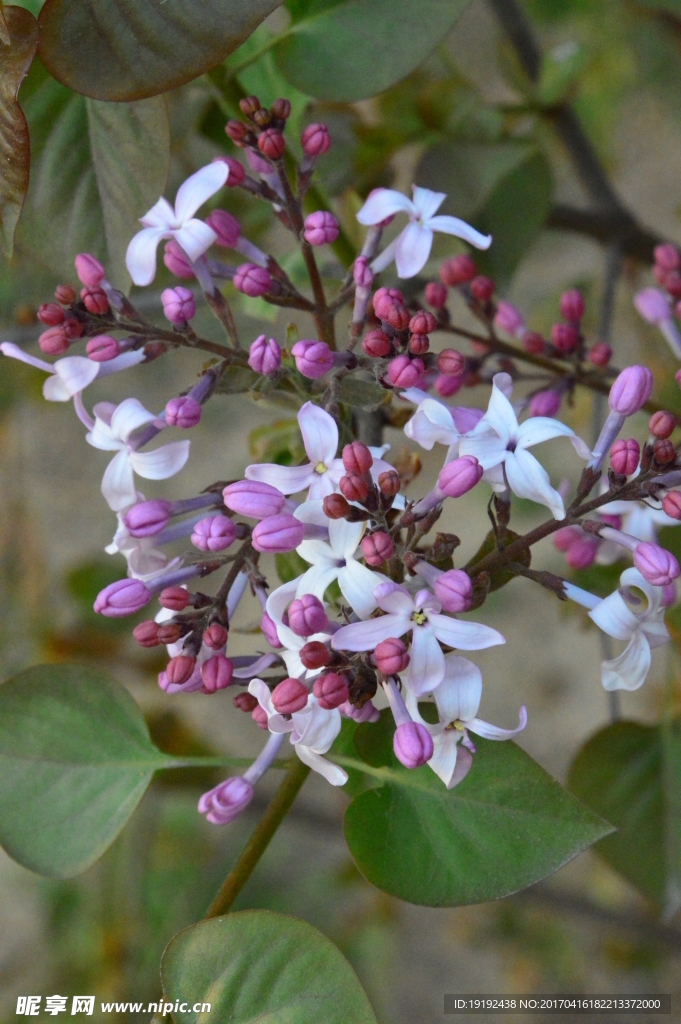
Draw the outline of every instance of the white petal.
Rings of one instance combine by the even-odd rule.
[[[413,693],[418,697],[433,691],[443,679],[445,670],[444,654],[430,626],[418,626],[414,625],[408,670],[408,684]]]
[[[449,216],[440,215],[429,219],[428,225],[432,230],[456,236],[466,241],[478,249],[485,250],[489,248],[492,242],[492,236],[482,234],[461,219]]]
[[[403,616],[408,623],[415,608],[414,600],[405,587],[392,581],[389,581],[377,587],[374,593],[374,597],[381,608],[391,614]]]
[[[54,366],[56,376],[71,397],[89,385],[99,374],[99,364],[87,358],[79,356],[72,356],[58,360]],[[48,384],[55,381],[48,378],[43,387],[43,393],[46,398],[48,397],[46,390]]]
[[[329,520],[323,512],[323,500],[308,500],[303,502],[294,510],[293,514],[295,518],[304,523],[328,528]]]
[[[300,597],[306,594],[312,594],[322,601],[327,589],[338,576],[339,567],[327,561],[323,561],[314,565],[299,579],[296,596]]]
[[[445,677],[432,693],[437,706],[440,720],[448,724],[457,720],[467,722],[475,717],[479,707],[482,691],[482,675],[477,665],[460,656],[450,654],[445,657]]]
[[[386,246],[372,262],[370,266],[375,276],[376,275],[386,269],[394,259],[396,251],[402,237],[402,232]]]
[[[117,512],[134,503],[136,494],[134,483],[133,471],[129,461],[128,452],[124,450],[118,452],[110,462],[103,476],[101,487],[101,491],[110,508]]]
[[[341,716],[337,709],[323,709],[317,702],[316,698],[310,697],[307,706],[300,712],[293,713],[294,734],[291,742],[310,748],[319,754],[327,753],[341,730]]]
[[[129,457],[132,468],[140,476],[146,479],[160,480],[171,477],[180,471],[186,463],[189,456],[190,440],[182,440],[165,445],[153,451],[131,453]]]
[[[433,238],[433,231],[413,221],[402,232],[396,249],[395,258],[398,276],[403,279],[412,277],[419,273],[426,263],[430,254]]]
[[[266,712],[269,718],[277,714],[276,710],[272,703],[270,690],[266,683],[260,678],[253,678],[249,683],[248,688],[248,692],[258,700],[259,704]]]
[[[227,165],[221,161],[216,161],[205,166],[187,178],[177,191],[175,203],[175,213],[178,220],[183,222],[192,217],[198,209],[222,187],[227,181],[229,170]]]
[[[44,381],[42,391],[43,396],[46,400],[62,402],[67,401],[74,397],[66,385],[56,374],[52,374]]]
[[[354,559],[350,559],[345,567],[341,568],[338,574],[338,582],[342,595],[360,619],[367,619],[376,608],[377,604],[372,594],[381,578]]]
[[[123,442],[114,436],[109,425],[98,416],[96,416],[93,428],[86,435],[87,442],[98,449],[108,451],[119,451],[126,448]]]
[[[344,519],[329,521],[329,541],[336,558],[348,560],[352,558],[364,534],[366,524],[362,522],[358,523],[350,523]]]
[[[597,605],[593,610],[588,613],[590,617],[600,629],[613,638],[624,641],[629,640],[638,629],[639,625],[638,617],[627,605],[619,591],[615,591]]]
[[[510,488],[517,496],[537,502],[548,507],[556,519],[560,520],[566,518],[562,496],[551,486],[549,475],[535,458],[527,450],[518,448],[514,453],[508,453],[505,462],[506,474]]]
[[[311,480],[308,493],[308,499],[313,500],[321,500],[335,491],[337,485],[330,471],[321,474],[314,472],[311,476]]]
[[[303,439],[304,446],[313,467],[321,462],[328,467],[336,455],[338,444],[338,427],[333,417],[323,409],[311,402],[307,402],[303,405],[298,414],[298,421]]]
[[[399,392],[398,397],[418,406],[426,400],[431,400],[427,392],[416,387],[412,387]]]
[[[386,615],[356,623],[352,623],[343,627],[334,634],[331,640],[331,647],[336,650],[362,651],[372,650],[381,642],[390,638],[399,638],[405,631],[404,619],[400,616]]]
[[[451,647],[466,650],[479,650],[505,643],[505,638],[497,631],[489,626],[464,620],[458,620],[446,615],[430,613],[428,617],[429,622],[436,637],[443,643]]]
[[[310,465],[291,467],[280,466],[276,464],[254,464],[247,467],[245,471],[245,479],[267,483],[276,488],[283,494],[293,494],[308,489],[314,475],[314,468]]]
[[[143,349],[125,351],[115,358],[102,363],[98,363],[98,372],[97,377],[100,378],[123,370],[142,363],[146,358]]]
[[[288,582],[276,589],[267,597],[266,606],[266,611],[275,624],[282,624],[284,614],[289,604],[295,599],[298,580],[296,579]]]
[[[408,197],[394,190],[379,188],[374,191],[367,199],[357,214],[357,220],[364,225],[374,225],[399,212],[414,213],[414,205]]]
[[[414,185],[412,189],[413,197],[413,204],[416,209],[418,217],[424,221],[430,220],[440,207],[446,198],[446,194],[432,191],[428,189]]]
[[[111,423],[111,429],[114,436],[125,442],[133,432],[143,426],[153,422],[156,418],[154,414],[145,409],[143,405],[135,398],[129,398],[120,403],[112,414]]]
[[[517,440],[518,428],[517,417],[508,397],[504,393],[495,376],[492,393],[486,413],[473,432],[474,437],[483,434],[486,429],[490,428],[498,434],[505,448],[513,440]]]
[[[171,230],[178,226],[173,208],[165,198],[161,197],[154,205],[139,221],[146,227],[161,228]]]
[[[218,237],[215,231],[202,221],[197,219],[190,219],[181,227],[173,232],[173,237],[192,262],[196,261],[202,255],[214,244]]]
[[[517,445],[521,448],[527,448],[559,436],[574,437],[574,431],[565,424],[551,417],[538,416],[529,418],[519,427],[517,435]]]
[[[475,718],[467,723],[467,728],[478,735],[490,740],[508,740],[519,734],[525,727],[527,723],[527,712],[524,705],[520,707],[519,716],[519,724],[517,728],[509,730],[498,727],[491,724]]]
[[[438,401],[429,398],[423,401],[410,421],[405,425],[404,430],[406,435],[427,450],[431,450],[436,442],[449,445],[459,440],[459,431],[456,429],[450,409]]]
[[[8,342],[4,342],[0,344],[0,350],[5,356],[13,358],[51,374],[55,373],[55,369],[53,365],[41,359],[31,356],[14,343]]]
[[[507,454],[506,443],[495,434],[476,436],[474,431],[471,436],[461,438],[458,449],[460,455],[471,455],[476,458],[485,471],[492,469],[505,461]]]
[[[651,651],[650,646],[643,632],[639,630],[633,636],[625,651],[617,658],[602,662],[601,669],[602,686],[607,690],[625,689],[631,691],[638,689],[644,682],[650,668],[651,660]]]
[[[163,227],[149,227],[140,231],[131,239],[126,252],[126,266],[135,285],[142,286],[149,285],[154,279],[156,268],[156,252],[159,242],[164,238],[171,237],[168,229]]]
[[[461,735],[454,732],[447,732],[433,738],[434,751],[432,757],[428,762],[429,767],[436,773],[448,789],[452,789],[465,777],[472,764],[472,758],[469,751],[458,746],[458,741]]]
[[[348,778],[347,774],[343,769],[329,761],[308,747],[304,746],[300,744],[296,744],[294,748],[299,758],[313,770],[324,777],[331,785],[338,786],[344,785]]]

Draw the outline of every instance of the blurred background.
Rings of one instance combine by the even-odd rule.
[[[502,3],[473,0],[427,60],[407,78],[372,100],[324,104],[288,86],[269,53],[248,64],[250,50],[287,24],[281,8],[223,67],[168,95],[171,157],[168,197],[185,177],[220,152],[234,154],[222,129],[244,91],[257,93],[265,105],[281,94],[293,101],[291,136],[306,122],[328,122],[334,145],[320,164],[316,208],[325,203],[338,215],[345,234],[326,258],[328,280],[340,278],[350,247],[361,238],[354,216],[368,190],[381,184],[408,191],[412,181],[448,193],[445,209],[494,234],[496,242],[479,263],[536,330],[549,334],[563,289],[580,286],[587,298],[586,332],[594,341],[609,332],[617,364],[643,361],[656,372],[659,400],[681,414],[675,363],[660,334],[639,319],[631,303],[636,289],[653,282],[648,265],[655,238],[681,243],[681,8],[680,0],[527,0],[521,4],[543,56],[540,76],[532,85],[497,17]],[[312,778],[239,899],[238,907],[266,907],[306,918],[334,940],[356,968],[382,1024],[420,1024],[441,1019],[444,993],[681,992],[681,923],[673,905],[665,912],[593,850],[542,883],[498,903],[439,911],[405,905],[370,887],[356,872],[342,838],[345,796]],[[69,660],[101,666],[130,688],[162,749],[176,753],[220,752],[249,757],[262,742],[254,723],[232,706],[232,694],[165,696],[155,682],[162,656],[134,646],[130,620],[99,620],[90,609],[97,591],[124,573],[123,558],[104,554],[116,525],[98,490],[108,456],[89,447],[71,407],[43,402],[41,373],[4,358],[0,365],[0,651],[5,678],[36,662]],[[201,916],[244,843],[276,780],[266,779],[249,811],[228,827],[214,828],[195,812],[198,796],[221,776],[189,769],[156,779],[114,847],[85,875],[65,882],[38,878],[0,853],[0,1014],[10,1020],[19,994],[94,993],[99,1000],[155,1000],[160,954],[172,935]],[[527,580],[517,579],[490,598],[478,616],[507,635],[507,645],[476,655],[485,679],[481,718],[509,727],[526,703],[530,722],[517,742],[563,784],[577,749],[614,714],[600,683],[600,638],[582,614],[557,603]],[[32,181],[12,260],[0,259],[0,336],[38,354],[36,310],[60,281],[74,281],[73,255],[85,248],[111,257],[113,281],[121,267],[105,233],[80,100],[46,77],[36,61],[19,95],[32,131]],[[236,393],[214,397],[193,434],[191,461],[171,483],[145,483],[145,496],[189,496],[216,480],[238,477],[253,458],[298,459],[295,436],[274,453],[271,447],[295,412]],[[119,400],[133,393],[153,410],[194,381],[202,366],[190,352],[176,352],[128,374],[93,385],[88,400]],[[595,210],[594,193],[556,130],[567,103],[575,111],[614,192],[640,228],[621,232]],[[650,725],[680,708],[677,643],[657,652],[645,687],[622,697],[617,714]],[[222,203],[241,220],[243,234],[277,255],[294,280],[302,271],[265,207],[234,189]],[[270,308],[231,292],[244,340],[266,331],[282,343],[312,334],[304,318],[272,317]],[[462,566],[487,534],[486,495],[479,487],[440,522],[463,539],[456,563]],[[678,779],[670,779],[663,798],[651,795],[671,877],[681,870]],[[553,480],[577,480],[581,467],[570,445],[558,439],[541,449]],[[229,649],[243,654],[257,645],[257,609],[240,607]],[[592,437],[595,415],[591,396],[579,392],[562,415],[585,439]],[[156,282],[139,297],[145,314],[161,318],[160,291],[172,281],[160,263]],[[424,493],[435,480],[442,452],[425,453],[411,493]],[[436,277],[440,259],[462,250],[440,235],[423,277]],[[536,549],[535,566],[565,572],[561,556],[546,541]],[[393,459],[407,459],[404,434],[395,426],[385,431]],[[520,501],[516,521],[524,529],[545,518]],[[486,404],[487,389],[471,389],[457,397],[462,405]],[[208,316],[195,323],[204,337],[220,337]],[[467,310],[452,300],[454,322],[467,323]],[[646,438],[643,416],[631,433]]]

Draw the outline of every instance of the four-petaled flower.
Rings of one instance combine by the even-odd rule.
[[[222,161],[217,161],[202,168],[189,177],[178,189],[174,209],[163,196],[139,221],[145,226],[130,241],[126,254],[126,265],[134,283],[141,286],[149,285],[154,279],[156,267],[156,251],[161,239],[173,238],[193,263],[217,240],[217,233],[202,221],[194,217],[195,212],[226,183],[229,171],[227,164]]]
[[[417,697],[430,692],[440,684],[445,675],[445,657],[439,642],[464,650],[478,650],[505,643],[504,637],[491,627],[476,623],[457,619],[441,613],[441,604],[427,589],[419,590],[413,598],[405,587],[392,582],[387,582],[374,589],[373,597],[378,606],[388,614],[363,622],[346,625],[333,635],[331,645],[334,649],[356,651],[374,650],[377,644],[390,638],[399,638],[412,631],[412,639],[407,679],[408,686]]]
[[[433,738],[433,755],[427,763],[449,789],[461,782],[471,767],[472,761],[469,750],[476,750],[466,734],[468,730],[484,738],[492,740],[506,740],[512,738],[525,728],[527,721],[526,707],[521,706],[519,714],[519,726],[509,731],[476,718],[482,694],[482,676],[478,667],[466,659],[450,653],[445,658],[445,672],[443,680],[432,692],[437,707],[439,722],[434,725],[425,722],[419,713],[417,696],[410,690],[405,691],[405,702],[413,720],[424,725]],[[459,750],[460,741],[464,748]]]
[[[564,519],[565,512],[562,497],[551,485],[548,474],[533,455],[526,449],[544,441],[561,436],[569,438],[579,455],[587,460],[591,455],[588,446],[566,425],[554,418],[533,416],[520,425],[512,405],[502,389],[506,388],[508,374],[498,374],[493,378],[494,386],[487,411],[478,424],[459,444],[459,455],[474,455],[486,471],[484,477],[496,489],[505,489],[506,483],[516,495],[542,504],[549,508],[556,519]]]
[[[82,356],[68,356],[51,363],[29,355],[16,345],[9,342],[0,343],[0,350],[5,356],[14,358],[49,374],[43,385],[43,397],[50,401],[67,401],[73,398],[97,378],[116,372],[142,362],[145,357],[143,350],[125,352],[113,359],[100,363]]]
[[[149,452],[137,452],[130,440],[132,434],[140,428],[156,421],[156,417],[145,409],[137,399],[129,398],[116,407],[106,402],[95,407],[95,423],[86,436],[88,443],[101,450],[117,452],[105,471],[101,487],[102,493],[111,508],[117,512],[135,503],[136,497],[134,473],[146,479],[165,479],[174,475],[182,469],[188,459],[190,442],[186,440],[173,442]]]
[[[651,649],[666,644],[670,639],[664,619],[663,589],[649,584],[637,569],[631,568],[624,571],[620,578],[620,589],[601,601],[588,614],[600,629],[615,639],[627,642],[627,646],[622,654],[613,659],[603,661],[601,667],[602,684],[606,690],[636,690],[644,683],[651,664]],[[629,588],[635,588],[643,592],[647,600],[647,608],[643,603]],[[622,594],[627,594],[628,602]]]
[[[449,407],[435,399],[427,397],[420,402],[416,411],[404,428],[405,434],[426,450],[431,450],[436,443],[448,445],[447,461],[454,459],[459,455],[459,445],[463,436],[474,429],[483,416],[483,411],[475,408],[465,407]]]
[[[461,238],[480,249],[488,249],[491,243],[491,236],[483,235],[462,220],[451,216],[435,215],[447,195],[413,185],[413,201],[398,191],[381,188],[371,193],[357,215],[358,221],[364,225],[376,225],[399,212],[408,213],[409,223],[372,263],[372,270],[376,273],[383,270],[395,259],[398,277],[409,278],[419,273],[429,258],[435,230]]]

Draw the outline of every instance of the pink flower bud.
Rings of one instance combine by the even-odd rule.
[[[179,324],[190,320],[195,316],[196,310],[194,295],[190,290],[182,286],[166,289],[162,292],[161,297],[165,316],[172,324]]]
[[[332,243],[338,238],[339,232],[339,225],[336,217],[326,211],[316,211],[308,216],[305,220],[304,225],[304,236],[307,242],[314,246],[319,246]]]
[[[658,545],[653,543],[642,542],[638,544],[633,554],[634,565],[650,585],[663,587],[667,586],[681,574],[681,569],[677,560],[672,554]]]
[[[64,305],[68,306],[75,302],[77,298],[77,293],[71,284],[61,284],[56,286],[55,293],[55,299]]]
[[[250,297],[258,297],[267,293],[270,289],[272,285],[272,280],[270,274],[266,269],[253,264],[242,264],[237,268],[234,278],[234,285],[236,289]]]
[[[63,324],[55,327],[50,328],[39,336],[39,344],[40,348],[45,354],[52,355],[61,355],[68,351],[69,344]]]
[[[309,693],[306,687],[297,679],[289,677],[278,684],[272,692],[272,703],[276,711],[281,714],[293,714],[301,710],[307,705]]]
[[[107,313],[109,309],[109,302],[106,293],[101,289],[91,289],[84,287],[81,291],[81,298],[88,312],[94,315],[103,315]]]
[[[439,282],[429,282],[425,288],[425,297],[427,302],[435,309],[442,309],[446,305],[447,297],[447,289],[445,285]]]
[[[349,444],[345,445],[342,452],[342,459],[344,467],[347,472],[352,472],[361,475],[368,473],[373,464],[373,457],[368,447],[362,441],[354,441]]]
[[[362,347],[365,353],[370,356],[376,358],[383,358],[388,355],[391,349],[390,339],[381,329],[371,331],[363,338]]]
[[[297,369],[304,376],[311,379],[320,378],[330,371],[334,365],[333,354],[326,342],[310,340],[301,340],[294,345],[291,351],[295,359]]]
[[[483,469],[476,457],[466,455],[447,463],[440,473],[438,479],[438,485],[441,491],[448,497],[458,498],[477,485],[483,474]]]
[[[120,353],[120,346],[117,340],[108,335],[99,335],[92,338],[87,342],[86,349],[87,354],[90,359],[97,362],[105,362],[117,357]]]
[[[629,476],[633,474],[638,466],[640,457],[640,445],[635,439],[621,440],[616,441],[612,446],[610,452],[610,463],[613,470],[620,475],[625,476]]]
[[[438,395],[444,398],[452,396],[460,390],[464,382],[464,376],[451,376],[444,374],[439,374],[435,380],[434,389]]]
[[[458,377],[463,374],[465,366],[465,361],[463,355],[455,349],[445,349],[437,356],[437,363],[440,373],[452,377]]]
[[[545,417],[553,417],[559,411],[561,403],[561,396],[556,390],[549,390],[547,391],[539,392],[532,397],[529,407],[529,415],[532,417],[538,416]]]
[[[64,332],[67,339],[69,341],[79,338],[84,334],[85,328],[84,324],[79,320],[72,316],[65,318],[65,319],[60,329]]]
[[[497,310],[494,319],[495,326],[514,336],[521,336],[525,329],[526,325],[525,320],[521,313],[510,303],[504,300],[500,300],[497,306]]]
[[[268,730],[268,717],[266,711],[259,705],[253,709],[251,716],[254,722],[263,730]]]
[[[152,536],[164,529],[170,519],[171,503],[162,499],[157,499],[139,503],[131,507],[124,515],[123,521],[130,534],[135,537],[143,537]]]
[[[445,572],[435,580],[433,586],[434,594],[441,603],[443,610],[454,613],[466,611],[471,607],[473,592],[472,582],[465,571],[453,569]]]
[[[201,673],[204,689],[210,693],[226,688],[232,684],[234,667],[232,661],[222,654],[217,654],[203,662],[201,669]]]
[[[319,641],[308,641],[300,651],[300,660],[307,670],[316,670],[325,667],[331,663],[331,655],[329,650],[323,642]]]
[[[376,306],[376,299],[374,296],[374,309],[377,315],[381,320],[386,322],[396,330],[400,331],[407,330],[411,317],[408,309],[402,304],[386,295]]]
[[[296,635],[304,637],[323,632],[330,624],[322,602],[312,594],[304,594],[301,598],[293,601],[288,609],[288,624]]]
[[[672,413],[660,410],[654,413],[649,422],[649,430],[652,435],[659,439],[666,439],[670,437],[676,426],[676,418]]]
[[[552,326],[551,333],[551,339],[556,349],[563,355],[569,355],[576,349],[579,344],[580,339],[579,332],[573,324],[569,324],[557,323]]]
[[[226,210],[216,209],[210,213],[205,222],[211,227],[218,237],[215,244],[222,247],[232,249],[234,248],[241,234],[241,228],[238,220]]]
[[[152,620],[147,620],[134,627],[133,631],[133,637],[138,644],[145,648],[152,648],[161,644],[158,635],[159,628],[157,623]]]
[[[545,341],[541,334],[535,331],[526,331],[522,341],[523,347],[528,353],[536,355],[542,354],[545,349]]]
[[[135,579],[123,579],[110,584],[99,593],[94,604],[94,612],[110,617],[121,617],[135,613],[151,601],[152,594],[141,580]]]
[[[302,148],[307,156],[317,157],[327,152],[330,147],[331,142],[328,127],[324,124],[318,124],[314,123],[307,126],[304,130],[301,137]]]
[[[193,279],[195,275],[190,261],[175,239],[170,239],[166,244],[164,248],[164,262],[169,271],[175,276],[184,279]]]
[[[560,529],[553,534],[553,541],[554,545],[558,551],[564,552],[584,534],[581,528],[576,526],[569,526]]]
[[[639,365],[633,365],[622,370],[612,386],[609,395],[609,405],[612,410],[624,416],[630,416],[640,410],[650,397],[653,385],[653,376],[651,370],[647,367]]]
[[[439,271],[442,282],[446,285],[453,287],[472,281],[476,277],[477,271],[477,267],[473,259],[467,254],[461,254],[444,262]]]
[[[76,256],[75,261],[75,266],[77,274],[82,284],[91,289],[99,289],[102,280],[105,276],[105,270],[101,263],[93,256],[87,253],[83,253]]]
[[[378,670],[386,676],[398,674],[406,669],[409,664],[410,658],[406,646],[403,641],[397,638],[390,638],[379,643],[374,650],[374,656]]]
[[[304,538],[305,532],[304,524],[290,514],[278,514],[264,519],[253,529],[252,542],[255,549],[262,552],[277,553],[284,553],[298,547]]]
[[[261,619],[260,628],[265,637],[270,645],[271,646],[276,649],[281,649],[283,645],[281,643],[278,636],[275,624],[271,618],[267,613],[264,613]]]
[[[388,379],[393,386],[406,389],[415,386],[425,372],[425,365],[419,357],[411,359],[405,354],[393,358],[388,367]]]
[[[412,333],[417,334],[429,335],[436,329],[437,325],[436,319],[433,314],[427,311],[418,311],[411,319],[409,323],[409,329]]]
[[[369,486],[366,480],[362,477],[355,473],[347,473],[339,480],[339,489],[348,502],[362,502],[367,498]]]
[[[278,515],[282,510],[286,502],[285,496],[273,486],[260,481],[242,480],[229,485],[223,489],[223,498],[225,506],[240,515],[256,519],[264,519],[268,517]]]
[[[584,535],[577,538],[568,548],[566,552],[565,559],[568,566],[576,570],[588,568],[594,562],[599,546],[599,542],[597,538],[593,536]]]
[[[258,140],[258,147],[261,153],[270,159],[276,160],[283,156],[286,146],[285,140],[281,130],[274,128],[269,128],[260,133]]]
[[[195,547],[205,552],[214,552],[225,550],[234,542],[236,535],[236,527],[230,518],[220,515],[205,517],[195,525],[191,536],[191,540]]]
[[[386,301],[393,302],[403,305],[405,304],[404,294],[401,290],[396,288],[381,287],[376,290],[373,298],[374,308],[376,311],[376,303],[380,305]]]
[[[339,707],[348,700],[349,692],[348,682],[345,676],[334,673],[327,673],[316,678],[313,688],[313,693],[321,707],[326,710],[331,710]]]
[[[668,272],[679,269],[681,265],[681,258],[678,252],[674,246],[670,244],[660,244],[654,248],[654,257],[656,265],[662,270]]]
[[[662,509],[669,517],[677,521],[681,521],[681,492],[675,491],[670,491],[664,498],[662,502]]]
[[[226,824],[234,820],[249,804],[253,798],[254,790],[252,785],[242,777],[236,776],[228,779],[202,796],[199,802],[198,809],[200,813],[205,814],[208,821],[213,824],[220,825]]]
[[[353,277],[355,284],[359,287],[368,288],[372,285],[374,277],[370,267],[368,258],[360,255],[356,259],[353,270]]]
[[[495,282],[488,277],[483,275],[477,275],[470,283],[470,291],[473,297],[480,303],[486,303],[490,301],[494,293],[495,287]]]
[[[659,325],[672,319],[672,313],[667,299],[663,292],[654,288],[646,288],[636,294],[634,304],[641,317],[655,326]]]
[[[433,755],[433,740],[425,726],[420,723],[412,722],[407,722],[398,726],[394,734],[393,747],[396,757],[406,768],[413,769],[419,767],[427,763]]]
[[[571,323],[578,324],[583,318],[585,311],[585,305],[584,298],[578,289],[573,289],[566,292],[561,296],[560,303],[560,313],[563,318]]]
[[[386,533],[381,530],[363,538],[361,542],[361,549],[367,565],[378,566],[388,559],[391,558],[394,552],[394,543],[391,537]]]
[[[193,674],[196,667],[196,660],[193,656],[181,655],[171,658],[166,668],[165,673],[168,683],[175,685],[181,685],[187,682]]]
[[[587,352],[587,357],[592,364],[600,368],[607,366],[612,356],[612,349],[605,341],[599,341]]]
[[[170,399],[167,404],[165,410],[165,415],[168,426],[173,427],[178,427],[182,429],[188,429],[193,427],[198,424],[201,418],[202,410],[201,404],[190,396],[182,396]]]
[[[409,350],[413,355],[420,356],[426,354],[429,350],[429,335],[412,333],[410,338],[409,345]]]
[[[57,326],[63,322],[65,317],[64,311],[61,306],[54,303],[43,303],[38,310],[38,318],[45,326],[50,327]]]
[[[159,597],[159,604],[163,607],[177,612],[185,609],[189,602],[190,597],[189,593],[185,588],[178,586],[164,588]]]
[[[225,626],[218,622],[212,622],[203,633],[203,644],[210,649],[218,651],[225,647],[228,639],[228,630]]]
[[[348,502],[342,494],[335,493],[327,496],[323,499],[323,511],[327,518],[334,520],[346,518],[350,510]]]
[[[664,278],[663,285],[668,293],[675,299],[681,299],[681,273],[674,271],[668,273]]]
[[[282,359],[281,348],[273,338],[268,339],[262,334],[253,341],[250,347],[248,362],[249,366],[257,373],[268,375],[276,372],[281,365]]]

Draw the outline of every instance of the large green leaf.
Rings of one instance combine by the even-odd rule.
[[[289,5],[295,22],[274,49],[275,57],[285,77],[302,92],[319,99],[348,102],[372,96],[388,88],[408,75],[423,61],[452,27],[470,0],[294,0]]]
[[[226,1024],[377,1024],[370,1004],[353,970],[337,948],[319,930],[304,922],[267,910],[239,912],[200,923],[184,930],[170,942],[163,955],[161,973],[164,996],[168,1002],[180,1002],[185,1009],[173,1013],[173,1019],[179,1024],[193,1024],[198,1020]],[[210,1003],[210,1013],[202,1014],[191,1009],[195,1004]]]
[[[335,756],[335,760],[347,767],[355,767],[383,781],[383,785],[368,790],[355,799],[345,814],[345,834],[352,856],[363,875],[378,888],[410,902],[431,906],[453,906],[500,898],[528,886],[550,874],[612,830],[609,824],[566,791],[514,743],[475,739],[477,749],[470,772],[463,782],[449,792],[428,766],[411,771],[401,766],[393,755],[388,716],[385,712],[380,726],[360,725],[354,739],[361,761]]]
[[[33,172],[26,212],[28,240],[55,272],[63,272],[79,251],[89,250],[104,261],[111,281],[125,287],[130,283],[123,260],[128,241],[139,228],[138,218],[154,204],[165,188],[169,162],[169,131],[165,99],[159,98],[132,103],[110,104],[75,95],[51,79],[46,79],[25,105],[33,144]]]
[[[8,6],[0,14],[2,33],[0,44],[0,170],[0,228],[4,236],[4,245],[8,255],[12,253],[14,232],[23,206],[29,182],[30,152],[29,134],[26,119],[17,101],[19,87],[29,68],[35,53],[38,39],[38,29],[36,20],[29,12],[20,7]]]
[[[68,877],[83,871],[101,855],[122,829],[144,793],[155,770],[173,765],[173,759],[162,754],[152,744],[141,712],[124,687],[103,672],[72,665],[46,665],[34,667],[0,685],[0,842],[9,855],[30,869],[54,877]]]
[[[571,768],[569,779],[570,788],[591,807],[614,824],[619,831],[599,842],[596,849],[608,863],[622,874],[669,917],[681,907],[681,720],[652,727],[629,721],[617,722],[598,732],[579,751]]]
[[[214,67],[240,45],[282,0],[171,0],[165,2],[135,0],[47,0],[39,16],[40,37],[39,54],[54,78],[76,91],[97,100],[137,100],[157,95],[186,83]]]

